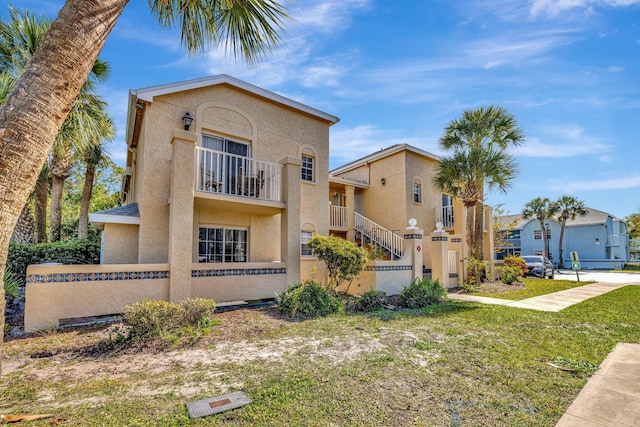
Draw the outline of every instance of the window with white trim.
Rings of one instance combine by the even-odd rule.
[[[314,157],[304,154],[300,157],[302,158],[301,177],[302,180],[311,182],[315,181],[314,178]]]
[[[313,231],[308,231],[302,230],[301,233],[301,255],[304,256],[312,256],[312,250],[308,243],[311,239],[313,236]]]
[[[248,262],[248,230],[219,227],[199,227],[198,258],[198,262]]]
[[[413,202],[416,203],[422,203],[422,196],[421,185],[420,181],[416,179],[413,183]]]
[[[539,229],[535,229],[534,232],[534,239],[537,240],[542,240],[542,231]],[[547,228],[546,233],[547,240],[550,240],[551,238],[551,230]]]

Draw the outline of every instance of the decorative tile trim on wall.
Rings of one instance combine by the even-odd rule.
[[[402,237],[405,239],[422,239],[423,237],[423,235],[421,234],[406,234]]]
[[[413,267],[410,265],[403,265],[401,266],[366,266],[365,271],[401,271],[412,270]]]
[[[200,277],[211,277],[234,276],[259,275],[282,275],[286,274],[286,268],[245,268],[243,269],[224,269],[202,270],[192,270],[191,277],[195,278]]]
[[[91,282],[108,281],[131,280],[165,279],[170,277],[168,271],[135,271],[133,272],[113,272],[91,273],[63,273],[41,274],[32,274],[27,276],[27,283],[56,283],[83,282],[87,281]]]
[[[460,243],[462,242],[462,238],[456,237],[458,238],[452,238],[451,241],[453,243]]]
[[[433,241],[448,241],[448,237],[446,236],[443,237],[435,236],[430,239]]]

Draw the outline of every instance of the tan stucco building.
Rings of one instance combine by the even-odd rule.
[[[448,287],[457,286],[466,248],[462,205],[433,190],[431,182],[440,158],[410,145],[394,145],[329,172],[329,129],[339,118],[226,75],[221,75],[130,91],[126,139],[128,152],[122,190],[123,206],[90,214],[90,222],[102,231],[101,265],[56,266],[44,265],[28,267],[24,329],[30,331],[54,326],[67,319],[120,313],[124,305],[149,298],[177,302],[188,297],[209,298],[228,304],[273,298],[290,284],[316,276],[319,281],[327,280],[325,264],[312,256],[306,242],[314,235],[334,235],[385,250],[386,259],[371,261],[349,292],[358,294],[377,288],[392,296],[426,270]],[[486,253],[492,253],[490,214],[487,221]]]
[[[127,171],[123,187],[124,203],[123,207],[91,215],[92,222],[103,230],[103,264],[142,264],[165,263],[170,264],[171,300],[192,296],[207,297],[222,301],[272,298],[289,283],[299,282],[301,273],[312,269],[301,257],[301,231],[327,235],[329,230],[328,178],[329,127],[338,121],[336,117],[225,75],[130,91],[126,142],[128,146]],[[187,130],[183,119],[187,113],[193,119]]]

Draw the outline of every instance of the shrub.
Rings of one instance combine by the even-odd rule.
[[[53,261],[69,264],[85,263],[88,264],[99,264],[100,260],[100,244],[94,242],[79,240],[71,240],[62,242],[43,243],[32,245],[13,243],[9,244],[9,249],[6,269],[16,275],[21,284],[25,283],[27,266],[33,264],[38,264]]]
[[[315,317],[328,315],[339,311],[341,307],[341,302],[318,283],[311,280],[294,285],[290,285],[284,293],[277,294],[278,309],[280,313],[286,314],[291,317]]]
[[[634,263],[628,263],[624,266],[623,270],[640,271],[640,264]]]
[[[19,288],[22,283],[15,273],[11,271],[7,270],[4,275],[4,279],[3,279],[5,295],[9,297],[15,298],[19,296],[20,293]]]
[[[519,282],[522,277],[522,273],[521,269],[517,266],[512,266],[506,265],[501,268],[501,281],[506,284],[509,285]]]
[[[435,303],[442,299],[446,294],[446,290],[439,284],[438,280],[431,280],[427,278],[415,279],[406,287],[400,292],[398,302],[400,306],[408,308],[421,308]]]
[[[461,284],[463,290],[468,291],[475,291],[479,287],[481,283],[485,281],[487,276],[486,271],[489,266],[489,262],[485,260],[480,260],[473,257],[469,257],[467,265],[468,279],[466,283]]]
[[[313,255],[317,256],[320,260],[324,261],[327,266],[329,277],[329,290],[335,293],[340,287],[346,283],[347,287],[341,291],[346,294],[353,278],[363,271],[368,260],[366,250],[349,241],[337,237],[315,235],[308,243],[312,250]]]
[[[383,291],[372,289],[365,293],[359,298],[355,299],[353,306],[354,311],[358,311],[367,312],[380,310],[385,307],[387,297],[385,292]]]
[[[508,256],[504,258],[504,265],[510,267],[515,267],[519,269],[520,271],[520,276],[522,276],[526,273],[528,272],[528,268],[526,264],[526,262],[522,257],[518,256]]]
[[[214,300],[198,299],[187,299],[178,304],[162,301],[155,301],[147,300],[125,306],[123,311],[131,328],[128,335],[130,339],[147,341],[160,337],[171,339],[172,334],[176,334],[181,328],[192,327],[204,328],[208,326],[210,317],[216,309]]]

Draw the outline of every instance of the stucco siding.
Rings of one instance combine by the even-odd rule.
[[[114,224],[106,223],[104,231],[103,264],[134,264],[138,262],[138,246],[139,226],[126,224]]]

